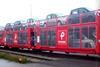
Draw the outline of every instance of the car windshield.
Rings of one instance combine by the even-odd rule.
[[[47,15],[46,19],[51,19],[56,18],[62,16],[63,16],[63,15],[59,13],[60,14],[51,14]]]

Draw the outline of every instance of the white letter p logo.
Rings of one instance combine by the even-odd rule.
[[[62,31],[60,35],[61,39],[62,40],[65,35],[64,31],[63,33]]]

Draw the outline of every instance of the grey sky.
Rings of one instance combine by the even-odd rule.
[[[10,23],[10,22],[12,23],[16,21],[17,20],[21,20],[32,17],[33,18],[38,18],[36,17],[43,19],[45,18],[47,14],[52,13],[57,13],[61,14],[68,15],[70,11],[71,10],[78,7],[86,7],[90,9],[94,9],[93,10],[97,9],[97,7],[96,0],[0,0],[0,26],[4,26],[6,23]]]

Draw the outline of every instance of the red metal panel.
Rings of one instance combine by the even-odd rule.
[[[6,41],[5,40],[6,45],[10,48],[14,47],[14,37],[14,32],[12,31],[8,31],[10,30],[6,31]],[[9,41],[10,40],[10,41],[11,41],[13,42],[11,43],[7,43],[7,40]],[[8,37],[8,36],[11,35],[13,36],[10,38]],[[9,40],[8,40],[7,37],[9,38],[9,39]],[[11,38],[12,39],[13,39],[12,41]]]
[[[96,14],[98,15],[96,17],[97,21],[96,19],[97,26],[96,29],[97,27],[97,34],[96,32],[97,36],[97,40],[96,53],[99,54],[100,54],[100,12]]]
[[[6,45],[5,42],[5,31],[0,31],[1,36],[0,39],[0,46],[5,46]]]
[[[57,32],[57,47],[60,48],[67,48],[68,44],[67,43],[68,39],[67,38],[67,26],[60,26],[62,27],[58,27]]]
[[[40,26],[40,21],[35,22],[37,23],[35,28],[34,29],[34,33],[35,31],[37,36],[36,45],[34,49],[40,49],[41,48],[40,41],[40,29],[41,31]]]

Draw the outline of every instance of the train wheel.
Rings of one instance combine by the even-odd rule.
[[[90,54],[86,54],[87,58],[89,55]]]
[[[9,47],[9,49],[12,49],[12,47]]]
[[[19,48],[19,50],[23,50],[23,48]]]
[[[4,49],[9,49],[8,46],[5,46]]]
[[[38,52],[42,52],[42,50],[35,50]]]
[[[30,51],[34,50],[30,48],[29,51]]]
[[[69,54],[69,52],[64,52],[67,54]]]
[[[51,51],[50,49],[49,53],[53,53],[52,49]]]
[[[17,48],[12,48],[13,51],[17,51],[19,49]]]

